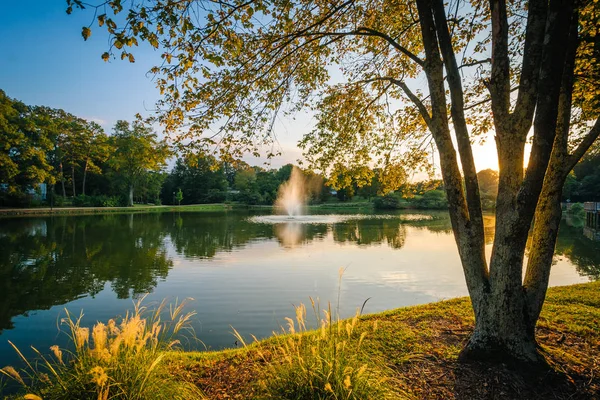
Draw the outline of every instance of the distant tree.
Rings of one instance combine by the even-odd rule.
[[[16,201],[24,201],[28,191],[34,189],[41,183],[54,183],[55,176],[53,167],[50,162],[48,155],[53,149],[53,131],[51,127],[41,121],[45,116],[34,107],[30,107],[19,101],[10,98],[0,89],[0,183],[7,185],[6,194],[14,199],[21,199]]]
[[[565,181],[563,188],[562,200],[565,201],[569,200],[574,201],[579,198],[579,190],[581,183],[577,179],[574,172],[570,172]]]
[[[223,168],[214,157],[203,154],[188,154],[184,157],[178,158],[173,168],[166,179],[161,195],[163,201],[170,204],[175,201],[173,198],[174,193],[180,188],[185,194],[184,204],[191,204],[217,202],[223,201],[228,184]]]
[[[94,122],[86,122],[82,137],[83,141],[81,149],[82,153],[80,157],[79,157],[83,165],[82,194],[86,196],[86,182],[88,172],[101,175],[102,171],[101,165],[106,162],[110,154],[110,143],[107,136],[101,126]]]
[[[145,175],[151,171],[159,171],[165,166],[166,160],[170,154],[169,148],[165,143],[158,140],[157,136],[149,127],[138,121],[131,123],[120,120],[115,125],[113,134],[110,138],[110,142],[114,150],[109,162],[114,169],[123,180],[128,192],[128,205],[133,206],[134,191],[137,185],[139,185]]]
[[[262,203],[267,204],[273,204],[277,197],[278,188],[282,182],[278,178],[278,174],[273,170],[269,171],[260,171],[256,173],[256,182],[257,190],[261,197]]]
[[[498,185],[499,175],[497,171],[490,169],[486,169],[478,172],[477,177],[479,181],[481,191],[492,195],[495,197],[498,192]]]
[[[183,200],[183,193],[180,187],[176,193],[175,197],[176,201],[177,199],[178,205],[181,205],[181,201]]]
[[[290,179],[293,167],[293,165],[291,164],[287,164],[278,169],[276,175],[279,182],[284,182]]]
[[[487,209],[494,209],[498,192],[498,188],[499,176],[497,171],[490,169],[485,169],[477,173],[477,177],[479,181],[480,187],[480,191],[482,208]]]

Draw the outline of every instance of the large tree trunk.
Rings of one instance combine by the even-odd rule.
[[[428,82],[431,113],[406,87],[400,86],[417,106],[429,128],[437,145],[454,233],[475,315],[475,329],[460,358],[496,359],[543,362],[535,338],[535,326],[547,286],[549,273],[560,216],[560,191],[566,175],[558,157],[551,157],[557,130],[560,88],[566,85],[560,79],[573,66],[568,64],[567,45],[577,43],[577,21],[571,18],[570,8],[574,5],[568,0],[530,0],[519,92],[514,109],[511,104],[511,76],[509,55],[507,3],[503,0],[492,0],[490,4],[492,27],[492,71],[487,85],[491,96],[500,171],[496,211],[495,238],[488,271],[484,254],[483,233],[479,194],[468,130],[464,116],[464,96],[442,0],[416,0],[425,54],[423,66]],[[535,215],[539,222],[534,234],[530,275],[535,284],[523,285],[524,258],[530,227]],[[464,179],[463,184],[450,131],[445,81],[449,87],[450,111]],[[534,129],[534,139],[526,175],[523,171],[525,141],[532,125]],[[555,167],[556,173],[543,178]],[[545,231],[549,237],[541,238]]]
[[[133,200],[134,190],[134,186],[130,184],[129,189],[128,202],[128,206],[133,206]]]
[[[63,198],[66,198],[65,180],[64,175],[63,164],[62,162],[59,164],[61,181],[62,190],[62,194]]]
[[[83,172],[82,187],[82,195],[86,196],[85,195],[86,177],[87,173],[88,165],[88,161],[86,160]]]
[[[74,165],[71,165],[72,190],[72,194],[73,198],[76,197],[76,189],[75,174]]]

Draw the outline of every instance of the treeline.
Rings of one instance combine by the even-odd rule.
[[[401,185],[399,189],[386,195],[377,197],[374,201],[375,208],[387,210],[400,209],[438,209],[442,210],[448,208],[448,204],[442,180],[434,180],[413,183],[405,183]],[[498,172],[491,169],[486,169],[477,173],[479,184],[481,201],[483,209],[488,210],[494,209],[498,190]]]
[[[141,202],[158,201],[162,184],[166,176],[162,171],[170,154],[168,146],[158,138],[151,128],[138,120],[133,122],[117,121],[109,137],[99,124],[75,116],[63,110],[40,106],[30,106],[9,97],[0,89],[0,206],[34,206],[43,203],[50,205],[63,205],[68,201],[75,206],[104,206],[133,205],[134,198]]]
[[[209,155],[188,154],[178,158],[170,172],[165,171],[167,161],[174,153],[165,142],[159,139],[152,127],[137,119],[132,122],[118,121],[109,134],[97,123],[77,117],[63,110],[40,106],[29,106],[18,100],[10,98],[0,89],[0,206],[72,205],[77,206],[127,206],[135,203],[150,204],[192,204],[234,202],[252,205],[272,205],[276,199],[279,186],[290,178],[293,165],[289,164],[277,169],[267,169],[250,165],[242,161],[224,163]],[[376,208],[385,209],[420,208],[427,209],[447,209],[447,202],[441,180],[435,180],[400,184],[401,178],[394,182],[394,191],[389,194],[389,173],[364,166],[359,173],[336,168],[336,175],[327,178],[305,171],[314,187],[308,202],[314,204],[334,200],[351,201],[357,196],[364,200],[373,200]],[[595,151],[580,161],[568,177],[563,188],[563,201],[579,202],[600,200],[600,152]],[[483,209],[494,209],[498,186],[498,173],[490,168],[477,173]]]

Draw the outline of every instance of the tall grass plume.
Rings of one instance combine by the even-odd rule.
[[[376,324],[370,326],[366,329],[358,329],[360,310],[350,320],[341,320],[339,313],[332,313],[331,304],[321,312],[318,300],[310,299],[311,306],[318,328],[314,331],[309,328],[307,322],[307,310],[304,304],[295,307],[295,318],[286,318],[287,326],[282,327],[282,332],[275,333],[275,344],[266,350],[259,346],[259,353],[267,366],[266,377],[262,383],[269,397],[276,399],[320,399],[335,400],[382,399],[391,398],[394,394],[387,383],[386,374],[381,368],[377,368],[362,355],[361,346],[371,332],[376,329]],[[246,345],[241,335],[234,330],[237,339]],[[344,271],[340,269],[340,285],[342,275]]]
[[[46,356],[32,346],[39,360],[29,361],[14,344],[10,343],[23,362],[24,367],[20,372],[10,366],[0,369],[1,374],[20,385],[25,393],[25,398],[50,400],[67,398],[103,400],[114,399],[202,399],[202,394],[194,385],[172,379],[161,365],[166,352],[180,347],[179,337],[183,330],[190,329],[190,321],[195,312],[184,312],[185,301],[172,304],[162,301],[154,310],[142,305],[143,298],[134,304],[134,312],[128,312],[123,318],[110,320],[105,324],[99,321],[90,329],[81,325],[83,314],[76,317],[67,311],[60,323],[66,325],[71,345],[66,348],[55,346],[50,347],[51,354]],[[169,318],[162,318],[167,313]]]

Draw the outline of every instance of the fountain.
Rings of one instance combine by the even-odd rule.
[[[280,185],[274,209],[274,215],[263,215],[250,218],[250,220],[257,223],[276,224],[329,224],[342,221],[354,217],[349,215],[307,215],[305,207],[307,201],[311,193],[315,193],[321,188],[322,184],[321,179],[310,179],[305,176],[300,168],[293,166],[289,180]],[[296,237],[300,228],[294,226],[294,230]]]
[[[293,166],[290,179],[281,185],[278,192],[278,197],[275,203],[276,210],[281,211],[283,210],[290,218],[295,218],[300,216],[303,214],[307,196],[306,179],[301,170],[295,166]]]

